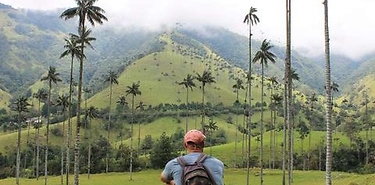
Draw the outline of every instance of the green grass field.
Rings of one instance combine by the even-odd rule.
[[[162,170],[147,170],[132,174],[133,179],[131,182],[129,173],[117,173],[99,174],[91,175],[90,179],[88,179],[87,174],[80,174],[80,185],[138,185],[143,184],[154,185],[158,185],[162,184],[159,179],[159,176]],[[334,172],[332,174],[333,184],[348,185],[371,185],[375,184],[375,174],[362,175],[346,173]],[[320,185],[325,184],[325,171],[293,171],[293,185]],[[246,169],[225,169],[225,174],[224,181],[225,185],[241,185],[246,184]],[[278,170],[264,170],[264,185],[273,185],[282,183],[282,171]],[[44,180],[42,176],[38,181],[35,179],[20,179],[20,185],[44,185]],[[260,180],[258,173],[259,169],[251,169],[250,178],[250,184],[259,184]],[[61,181],[60,175],[55,177],[48,177],[48,185],[59,185]],[[15,182],[15,178],[0,180],[0,185],[13,185]],[[71,176],[69,182],[73,185],[73,176]]]

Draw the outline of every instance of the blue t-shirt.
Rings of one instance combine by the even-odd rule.
[[[210,156],[207,156],[203,163],[208,169],[212,176],[214,181],[215,181],[216,185],[223,185],[224,166],[222,162],[214,157]],[[165,168],[162,173],[163,173],[164,178],[165,177],[169,180],[174,180],[176,184],[177,185],[182,185],[181,180],[182,170],[183,170],[179,163],[178,164],[177,158],[171,160],[166,164]],[[186,163],[191,164],[195,162],[201,153],[191,153],[184,156],[183,157],[186,162]]]

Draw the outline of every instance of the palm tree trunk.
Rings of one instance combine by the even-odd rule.
[[[236,110],[235,119],[235,140],[234,147],[235,157],[237,160],[237,150],[238,134],[238,114]],[[237,99],[238,101],[238,98]]]
[[[251,108],[252,110],[251,100],[252,96],[251,95],[252,90],[251,83],[252,67],[251,60],[252,62],[251,47],[252,47],[251,40],[252,35],[251,28],[251,22],[249,22],[249,32],[248,51],[249,55],[248,68],[248,85],[247,89],[248,93],[247,95],[248,103],[248,110],[247,123],[248,133],[247,137],[248,141],[247,156],[247,173],[246,184],[249,185],[250,183],[250,168],[251,148]],[[250,19],[251,13],[251,7],[248,15],[249,17]]]
[[[202,112],[201,125],[201,129],[203,132],[203,133],[205,132],[204,128],[205,122],[204,124],[205,119],[204,121],[205,117],[205,104],[204,100],[205,92],[205,87],[206,86],[202,85]]]
[[[311,146],[312,132],[311,125],[310,128],[309,138],[308,145],[308,151],[307,155],[308,153],[307,161],[308,165],[307,166],[307,170],[310,170],[310,158]]]
[[[68,115],[68,126],[67,131],[66,150],[66,169],[65,167],[66,173],[66,185],[69,185],[70,163],[70,147],[72,131],[72,125],[71,120],[72,114],[71,116],[72,106],[72,99],[73,81],[73,70],[74,64],[73,66],[74,58],[74,54],[72,54],[70,68],[70,72],[69,91],[69,96]]]
[[[110,137],[111,121],[111,112],[112,96],[112,83],[110,79],[110,94],[109,109],[109,117],[108,128],[107,128],[108,130],[107,135],[108,133],[107,138],[108,142],[110,142]],[[108,173],[109,167],[109,152],[107,149],[106,154],[106,173]]]
[[[91,118],[89,118],[90,122],[89,120],[90,126],[89,134],[88,143],[89,141],[88,150],[88,172],[87,170],[88,175],[88,179],[90,179],[91,171],[91,145],[92,131]]]
[[[291,66],[291,15],[291,0],[287,0],[286,3],[286,15],[287,25],[286,27],[287,31],[286,53],[285,68],[286,78],[285,76],[286,84],[286,122],[288,129],[288,159],[289,157],[288,164],[288,184],[290,185],[292,182],[293,153],[292,150],[292,134],[293,130],[292,123],[292,111],[291,107],[292,103],[292,87]]]
[[[188,125],[189,111],[189,104],[188,106],[189,102],[189,90],[190,89],[186,88],[187,89],[186,102],[186,112],[187,110],[186,115],[187,113],[185,120],[185,133],[189,132],[188,131]]]
[[[27,166],[28,151],[30,136],[30,128],[31,124],[30,126],[31,123],[30,122],[26,124],[28,124],[27,138],[26,145],[26,150],[24,158],[24,167],[26,170]]]
[[[83,73],[83,57],[80,57],[79,73],[78,92],[77,112],[76,134],[74,150],[74,185],[79,185],[79,154],[80,141],[80,137],[81,117],[81,107],[82,93]],[[83,55],[83,52],[84,44],[82,42],[82,49],[81,51]]]
[[[40,142],[39,138],[40,134],[40,128],[42,121],[41,111],[40,104],[40,100],[37,101],[39,101],[38,104],[38,110],[40,114],[39,119],[38,117],[38,122],[36,138],[36,167],[35,171],[36,179],[39,180],[39,162],[40,146]]]
[[[332,165],[332,132],[331,128],[332,124],[332,117],[331,86],[331,79],[330,58],[330,50],[329,35],[328,14],[328,0],[324,0],[323,5],[324,3],[324,24],[325,42],[325,46],[326,74],[325,72],[326,80],[326,128],[327,132],[326,139],[326,146],[327,144],[326,151],[326,185],[331,185],[332,183],[331,175]]]
[[[48,102],[47,107],[47,117],[46,134],[46,141],[45,158],[45,168],[44,175],[45,185],[47,185],[48,171],[48,160],[49,138],[49,132],[50,114],[51,97],[52,89],[52,83],[50,79],[49,84]]]
[[[263,93],[264,95],[264,65],[262,62],[261,67],[261,115],[260,120],[261,124],[260,133],[260,168],[260,185],[264,184],[263,183],[263,171],[264,167],[263,162],[263,142],[264,122],[263,107],[264,98]]]
[[[129,167],[130,171],[130,180],[134,180],[132,179],[133,163],[133,129],[134,113],[134,94],[132,97],[132,112],[131,127],[131,131],[130,146],[130,169]]]
[[[270,169],[274,168],[272,166],[272,158],[273,142],[274,126],[272,121],[273,119],[273,111],[271,108],[270,113],[270,131],[269,129],[270,134],[269,139],[270,139],[269,144],[269,159],[268,161],[269,165],[269,169]],[[271,91],[271,96],[272,94],[272,89]]]
[[[276,127],[276,121],[277,111],[275,108],[273,120],[274,130],[273,139],[272,137],[273,141],[273,145],[272,158],[272,169],[275,169],[275,164],[277,148],[276,139],[277,132]]]
[[[64,147],[65,146],[61,145],[61,185],[63,185],[64,167]],[[63,131],[62,130],[63,134],[62,134],[64,137],[65,133],[65,121],[63,121],[63,127],[62,129]]]
[[[16,164],[17,162],[16,167],[16,184],[19,185],[20,183],[19,184],[20,172],[20,165],[21,161],[20,157],[21,153],[20,155],[21,145],[21,115],[19,112],[18,118],[19,116],[18,123],[18,132],[17,145],[17,149]]]

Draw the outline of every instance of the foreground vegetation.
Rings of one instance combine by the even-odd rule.
[[[138,172],[133,174],[133,181],[129,181],[129,173],[121,173],[95,174],[90,176],[89,180],[86,174],[81,174],[81,185],[138,185],[140,184],[157,185],[163,184],[159,180],[160,170],[148,170],[146,171]],[[333,184],[350,185],[370,185],[375,184],[375,174],[362,175],[347,173],[333,172],[332,176],[333,178]],[[325,172],[321,171],[294,171],[293,174],[294,180],[293,185],[319,185],[325,183]],[[227,185],[234,185],[245,184],[246,176],[246,169],[240,169],[226,168],[224,182]],[[278,170],[264,170],[264,185],[269,185],[280,184],[282,177],[282,171]],[[44,180],[26,179],[21,179],[19,183],[30,185],[40,185],[44,184]],[[258,184],[259,180],[258,173],[259,169],[252,169],[250,180],[253,184]],[[13,185],[15,180],[12,178],[0,180],[0,184],[5,185]],[[61,180],[59,176],[49,178],[50,184],[60,184]]]

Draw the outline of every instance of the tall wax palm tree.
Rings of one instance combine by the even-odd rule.
[[[118,84],[118,75],[117,73],[113,71],[109,71],[107,76],[105,78],[105,83],[109,83],[110,85],[109,105],[108,119],[107,132],[107,136],[108,142],[110,141],[110,137],[111,121],[111,112],[112,102],[113,88],[113,84],[119,85]],[[106,151],[106,173],[108,173],[109,167],[109,151]]]
[[[234,106],[235,104],[236,112],[236,116],[235,120],[236,124],[235,139],[235,155],[237,155],[237,149],[238,133],[238,115],[237,110],[239,106],[240,105],[241,105],[239,101],[239,93],[240,89],[245,89],[245,87],[243,85],[243,80],[241,78],[237,78],[236,81],[236,82],[232,87],[234,90],[236,94],[236,100]]]
[[[202,74],[196,73],[197,76],[195,77],[200,83],[201,81],[202,97],[202,113],[201,128],[204,133],[204,125],[205,125],[204,121],[206,112],[205,111],[205,103],[204,99],[205,95],[205,88],[206,84],[216,83],[215,78],[214,76],[213,78],[211,71],[207,70],[204,70]]]
[[[140,152],[140,147],[141,143],[140,142],[141,129],[140,127],[141,123],[139,120],[138,125],[138,136],[137,151],[138,155]],[[144,102],[140,101],[138,105],[136,106],[136,110],[137,109],[141,112],[143,112],[145,110],[146,104]]]
[[[52,85],[53,83],[56,84],[62,80],[59,77],[60,74],[57,72],[55,67],[50,66],[47,75],[41,78],[41,81],[48,81],[49,90],[48,94],[47,109],[47,115],[46,134],[46,140],[45,159],[45,169],[44,173],[45,185],[47,185],[48,169],[48,157],[49,139],[49,133],[50,115],[51,98],[52,92]]]
[[[63,121],[64,119],[65,120],[66,119],[66,115],[67,109],[69,110],[70,103],[69,100],[69,96],[65,95],[59,95],[58,99],[57,100],[56,106],[61,107],[61,112],[64,117]],[[63,184],[64,166],[64,148],[62,144],[61,146],[61,184]],[[62,128],[63,136],[65,135],[65,122],[64,120],[63,122],[63,130]]]
[[[19,185],[20,169],[21,155],[20,150],[21,152],[21,133],[22,123],[24,120],[24,118],[22,114],[23,112],[27,112],[28,108],[30,105],[28,102],[27,98],[22,96],[23,97],[19,97],[13,104],[12,110],[16,111],[18,114],[18,121],[17,126],[18,130],[17,145],[16,167],[16,184]]]
[[[193,91],[193,87],[197,87],[196,86],[194,82],[194,78],[195,79],[191,74],[189,74],[185,77],[187,78],[184,78],[182,82],[178,82],[178,85],[183,85],[186,89],[186,108],[187,114],[185,122],[185,132],[189,131],[188,130],[188,125],[189,109],[189,88],[192,92]]]
[[[36,128],[37,129],[35,139],[36,145],[36,149],[35,166],[35,174],[37,181],[39,178],[39,160],[40,142],[39,137],[40,133],[40,129],[42,122],[41,104],[41,101],[45,101],[47,99],[48,95],[48,94],[45,89],[39,89],[34,95],[34,97],[38,99],[38,111],[40,115],[39,114],[38,120],[38,124]]]
[[[293,168],[294,160],[293,156],[294,146],[294,131],[293,133],[294,127],[294,123],[293,119],[294,115],[292,110],[294,109],[293,106],[293,102],[295,98],[295,95],[294,97],[291,90],[290,93],[291,95],[290,100],[291,104],[289,106],[291,119],[290,117],[290,121],[291,120],[288,127],[288,139],[289,165],[288,172],[289,170],[289,182],[292,183],[293,177]],[[299,79],[300,79],[298,74],[294,68],[291,68],[289,75],[291,79],[290,87],[292,90],[293,86],[293,80],[295,80],[299,81]]]
[[[339,85],[337,83],[333,82],[332,81],[331,90],[331,100],[332,104],[334,103],[333,99],[334,95],[333,93],[335,92],[339,92]],[[331,123],[333,124],[331,129],[334,130],[336,130],[336,123]],[[334,112],[333,114],[332,112],[333,115],[331,116],[334,117]],[[370,129],[372,129],[370,125],[369,128]],[[335,118],[331,118],[333,119]]]
[[[116,103],[120,106],[122,111],[125,112],[126,109],[128,105],[128,101],[127,103],[126,98],[125,96],[120,96],[117,102]],[[120,131],[121,135],[120,133],[121,146],[123,143],[123,136],[122,138],[123,134],[123,131]]]
[[[271,97],[272,106],[274,110],[273,123],[276,129],[276,118],[278,114],[276,113],[282,108],[283,104],[283,96],[279,94],[272,94]],[[276,133],[278,132],[274,132],[273,139],[273,143],[272,160],[273,161],[272,163],[273,169],[275,166],[275,160],[277,148],[276,141]]]
[[[92,130],[92,119],[97,118],[99,116],[99,112],[97,108],[93,106],[91,106],[86,110],[85,115],[88,119],[88,123],[90,128],[89,131],[88,144],[89,142],[88,149],[88,154],[87,169],[88,179],[90,179],[91,169],[91,148]]]
[[[308,147],[307,160],[308,165],[307,167],[309,171],[310,169],[310,162],[311,144],[312,136],[311,138],[312,128],[312,117],[314,109],[315,102],[319,101],[318,100],[315,93],[312,93],[311,97],[308,98],[308,100],[310,104],[310,116],[309,114],[310,123],[309,130]]]
[[[247,123],[248,133],[249,135],[250,134],[251,122],[251,78],[252,68],[251,66],[252,56],[251,52],[252,48],[252,38],[251,40],[252,34],[252,26],[257,24],[260,21],[257,15],[256,16],[257,9],[253,7],[250,7],[249,13],[247,13],[243,22],[247,24],[249,27],[249,32],[248,51],[249,55],[248,66],[248,72],[247,76],[248,80],[247,95],[249,97],[245,97],[248,99],[248,113],[246,113],[247,117]],[[247,160],[247,177],[246,184],[249,185],[250,169],[250,150],[251,146],[250,145],[251,138],[248,134],[248,141]]]
[[[272,169],[274,168],[275,164],[275,152],[276,146],[275,148],[276,139],[275,135],[276,135],[275,127],[276,123],[276,106],[275,102],[273,98],[274,93],[274,89],[276,89],[278,84],[277,78],[274,76],[268,79],[271,85],[271,97],[271,102],[270,106],[271,110],[271,122],[270,139],[270,151],[269,164]]]
[[[263,112],[264,112],[263,108],[264,98],[264,67],[267,67],[269,61],[275,64],[275,60],[276,56],[269,50],[273,47],[265,38],[262,43],[260,49],[255,55],[253,59],[254,64],[255,63],[259,61],[261,65],[261,106],[260,127],[260,144],[261,142],[260,151],[260,184],[262,185],[263,183],[263,143],[264,117]]]
[[[205,127],[205,131],[206,129],[209,136],[210,142],[209,140],[210,144],[210,155],[212,155],[212,150],[213,142],[212,144],[213,131],[218,130],[217,122],[213,121],[213,118],[210,118],[208,124],[203,126]]]
[[[66,184],[68,185],[69,183],[70,163],[70,145],[71,141],[72,125],[71,121],[72,107],[71,108],[72,104],[73,82],[73,76],[74,60],[75,58],[79,60],[81,58],[85,58],[85,56],[82,56],[81,46],[79,45],[78,44],[79,38],[80,37],[74,34],[69,34],[69,38],[64,39],[66,44],[64,45],[65,51],[60,55],[60,59],[67,56],[71,56],[70,69],[69,92],[69,96],[68,117],[68,123],[66,143],[66,169],[65,167],[66,173]]]
[[[130,180],[134,180],[132,179],[133,163],[133,128],[134,116],[135,102],[135,98],[137,95],[141,95],[140,86],[139,81],[138,83],[134,83],[130,86],[127,86],[126,95],[126,96],[130,94],[132,95],[132,100],[131,111],[132,109],[131,130],[130,147]]]
[[[76,0],[77,7],[70,8],[64,11],[60,16],[60,18],[64,18],[65,20],[73,18],[78,16],[78,31],[80,38],[81,50],[81,54],[79,68],[78,96],[77,109],[77,114],[78,118],[77,121],[75,150],[74,159],[74,185],[79,185],[79,160],[80,130],[80,126],[81,104],[82,93],[83,77],[83,62],[84,48],[87,43],[83,41],[85,35],[86,29],[86,19],[93,27],[96,24],[94,23],[103,24],[103,22],[108,20],[106,16],[104,15],[105,11],[100,7],[94,5],[98,0]]]
[[[368,165],[369,161],[369,132],[370,122],[371,122],[368,115],[368,105],[369,101],[367,92],[365,89],[363,92],[363,97],[364,99],[362,105],[364,105],[365,109],[365,113],[362,117],[363,126],[365,130],[365,154],[366,152],[365,160],[365,164]],[[332,90],[333,92],[333,89]]]
[[[283,133],[284,131],[283,150],[283,162],[282,166],[283,172],[282,185],[285,185],[286,177],[285,171],[286,169],[286,149],[287,143],[286,145],[287,131],[290,139],[292,131],[291,127],[292,113],[291,109],[292,101],[291,102],[292,96],[292,88],[291,65],[291,0],[286,0],[286,43],[285,64],[284,71],[285,69],[284,84],[284,120]],[[289,159],[288,172],[288,184],[290,185],[292,180],[291,167],[292,165],[290,157],[293,155],[288,155]],[[291,140],[289,140],[288,144],[288,148],[289,154],[291,151]]]
[[[332,128],[331,130],[332,122],[332,104],[331,99],[332,95],[331,90],[331,75],[330,54],[329,30],[328,17],[328,0],[324,0],[323,2],[324,8],[324,22],[325,44],[325,57],[326,63],[325,65],[326,71],[325,75],[326,79],[326,112],[326,133],[327,131],[326,138],[326,185],[331,185],[332,183],[332,178],[331,174],[332,168],[332,160],[333,156],[332,151]]]

